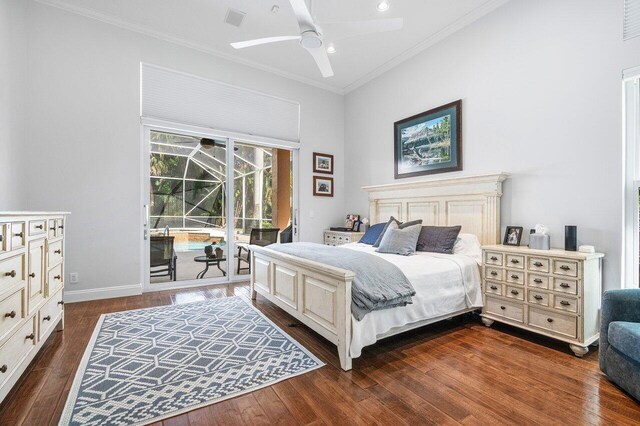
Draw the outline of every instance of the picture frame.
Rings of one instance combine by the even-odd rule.
[[[316,173],[329,174],[333,174],[334,170],[334,156],[330,154],[326,154],[314,152],[313,155],[313,172]]]
[[[360,223],[360,215],[354,214],[349,214],[346,216],[345,223],[345,228],[349,228],[350,230],[354,232],[358,232],[359,227]]]
[[[462,99],[447,104],[398,121],[394,123],[394,173],[395,179],[458,171],[463,170],[462,123]]]
[[[504,236],[503,245],[515,246],[519,246],[522,238],[523,231],[523,227],[519,226],[507,226],[505,232]]]
[[[319,196],[334,197],[334,186],[333,181],[334,183],[333,177],[317,176],[313,176],[313,196]]]

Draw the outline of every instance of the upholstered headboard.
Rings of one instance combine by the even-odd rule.
[[[392,215],[402,221],[422,219],[424,225],[438,225],[443,226],[462,225],[462,233],[471,233],[476,235],[482,244],[498,244],[500,239],[500,201],[502,194],[502,182],[509,176],[505,173],[493,174],[424,181],[399,183],[362,187],[369,194],[370,212],[370,224],[387,221]]]

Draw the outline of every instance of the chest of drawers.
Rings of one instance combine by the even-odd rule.
[[[324,245],[337,246],[353,242],[357,242],[361,239],[364,234],[363,232],[344,232],[340,231],[324,230]]]
[[[54,330],[64,328],[64,304],[62,297],[64,284],[65,228],[66,213],[58,212],[0,212],[0,402],[4,399]]]
[[[501,245],[483,246],[483,294],[484,304],[482,319],[485,325],[491,326],[495,320],[567,342],[575,354],[580,357],[588,353],[588,346],[597,342],[599,335],[599,315],[601,292],[602,260],[605,254],[570,252],[558,249],[546,250],[534,250],[523,247],[516,247]]]

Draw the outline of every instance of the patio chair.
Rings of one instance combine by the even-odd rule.
[[[249,244],[257,245],[264,247],[276,243],[278,238],[279,228],[253,228],[251,231]],[[241,270],[246,270],[250,271],[250,251],[246,245],[238,245],[238,254],[234,257],[238,259],[237,273],[239,274]],[[242,262],[247,263],[248,267],[241,267]]]
[[[153,277],[169,276],[171,280],[176,281],[177,277],[177,272],[176,268],[177,262],[177,256],[174,247],[174,236],[150,236],[150,276]]]

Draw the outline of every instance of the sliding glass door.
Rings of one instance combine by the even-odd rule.
[[[144,240],[145,264],[143,272],[146,291],[185,286],[192,286],[246,280],[249,273],[249,244],[265,245],[276,242],[291,242],[297,232],[295,224],[294,160],[296,156],[294,150],[191,131],[160,130],[145,126],[145,163],[146,176],[143,180],[145,198],[144,221]]]

